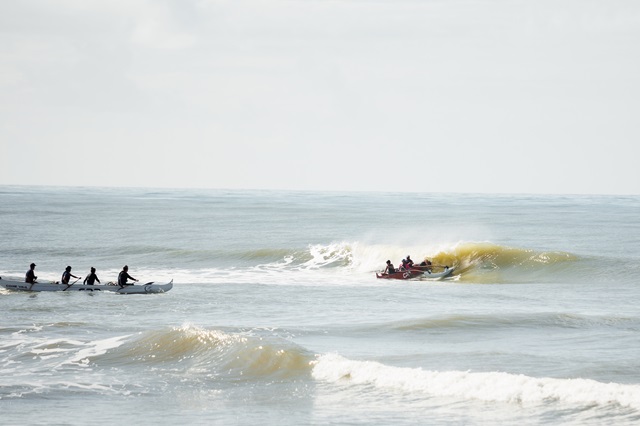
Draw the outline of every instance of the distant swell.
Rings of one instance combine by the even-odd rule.
[[[433,318],[423,318],[399,321],[388,324],[376,324],[371,327],[377,329],[407,332],[425,330],[441,330],[449,332],[459,329],[467,331],[471,329],[494,329],[525,328],[550,329],[554,328],[563,329],[582,329],[590,327],[623,327],[631,331],[637,330],[640,326],[640,322],[636,318],[621,316],[594,316],[573,314],[545,313],[514,313],[510,314],[501,313],[493,315],[471,315],[455,314]]]
[[[581,379],[568,379],[538,378],[499,372],[472,372],[450,371],[446,372],[428,371],[422,369],[393,367],[370,361],[352,361],[335,354],[328,354],[319,357],[313,369],[313,377],[318,380],[349,385],[371,385],[377,388],[407,392],[416,392],[435,397],[451,397],[492,402],[542,404],[551,402],[574,405],[585,406],[596,404],[602,406],[614,405],[640,410],[640,386],[598,382],[593,380]]]

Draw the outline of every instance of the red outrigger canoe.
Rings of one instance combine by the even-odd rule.
[[[422,271],[416,271],[408,270],[410,271],[404,270],[406,271],[399,271],[392,273],[376,273],[377,278],[382,279],[398,279],[403,280],[415,278],[424,274]]]
[[[405,280],[420,277],[430,279],[438,279],[450,276],[454,272],[454,267],[444,267],[443,272],[433,272],[434,266],[423,266],[413,265],[410,270],[398,271],[392,274],[376,273],[376,277],[380,279],[396,279]]]

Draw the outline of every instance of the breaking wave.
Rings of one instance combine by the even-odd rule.
[[[371,361],[353,361],[336,354],[327,354],[318,357],[313,368],[312,375],[316,380],[345,385],[366,385],[385,390],[418,393],[430,397],[451,397],[459,399],[520,404],[542,404],[555,403],[587,407],[595,405],[628,407],[634,410],[640,410],[640,386],[611,383],[603,383],[587,379],[534,378],[522,375],[499,372],[440,371],[429,371],[418,368],[408,368],[394,367]]]
[[[350,360],[335,353],[316,355],[268,331],[263,336],[259,329],[248,332],[231,332],[186,325],[117,338],[99,344],[103,348],[96,353],[80,352],[74,361],[112,368],[145,365],[155,370],[177,370],[195,377],[231,381],[286,381],[308,378],[341,386],[354,386],[367,385],[384,391],[417,393],[426,397],[451,397],[456,399],[515,404],[556,404],[582,407],[599,406],[617,406],[640,411],[640,385],[604,383],[589,379],[540,378],[502,372],[432,371],[415,368],[389,366],[378,362]]]
[[[122,345],[98,355],[88,357],[88,361],[99,365],[110,366],[138,366],[146,364],[151,367],[176,368],[194,373],[198,372],[211,376],[223,376],[233,380],[252,380],[263,379],[280,380],[294,378],[309,371],[309,363],[313,356],[299,347],[285,340],[271,336],[260,336],[249,333],[235,333],[214,329],[208,329],[187,325],[147,332],[126,340]]]
[[[86,342],[64,339],[30,340],[20,334],[15,336],[14,341],[1,347],[3,351],[20,349],[1,370],[9,379],[0,394],[0,399],[31,397],[41,393],[60,392],[107,395],[128,395],[163,389],[164,383],[177,383],[200,386],[219,386],[221,382],[232,384],[308,383],[328,385],[336,390],[355,388],[360,392],[389,392],[400,398],[408,397],[412,399],[449,398],[459,401],[478,401],[492,403],[543,405],[553,404],[561,408],[621,407],[635,415],[640,411],[640,385],[604,383],[589,379],[539,378],[502,372],[431,371],[420,368],[387,366],[379,362],[351,360],[334,353],[315,354],[279,335],[277,330],[258,329],[234,331],[185,325],[178,327],[171,327]],[[141,389],[131,377],[144,378],[146,383]],[[34,375],[39,377],[38,381],[31,380]],[[432,326],[418,323],[417,327]]]
[[[242,266],[236,263],[230,268],[213,269],[213,274],[227,278],[238,277],[245,273],[266,274],[258,280],[265,281],[266,276],[274,276],[281,282],[285,282],[288,278],[298,281],[313,272],[324,272],[323,282],[330,282],[332,276],[342,282],[371,277],[373,272],[383,269],[386,259],[391,260],[397,266],[408,253],[416,263],[429,259],[437,267],[449,266],[455,268],[453,279],[468,283],[543,282],[554,280],[559,275],[572,275],[577,270],[584,271],[582,259],[575,255],[567,252],[543,251],[497,245],[489,242],[464,242],[433,247],[380,245],[357,242],[336,242],[338,243],[309,245],[306,249],[287,250],[264,250],[262,257],[253,257],[254,252],[241,257],[259,261],[251,266]],[[598,273],[599,269],[588,273]],[[207,282],[207,277],[199,277]]]

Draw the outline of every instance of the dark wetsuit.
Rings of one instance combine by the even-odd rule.
[[[118,285],[121,286],[130,285],[134,285],[132,284],[128,284],[127,281],[128,279],[135,280],[134,278],[130,276],[127,272],[123,271],[122,270],[119,274],[118,279]]]
[[[37,278],[35,275],[34,271],[31,269],[29,269],[26,273],[25,278],[25,282],[28,283],[33,284]]]
[[[94,285],[94,284],[96,280],[99,284],[100,282],[100,281],[95,273],[91,273],[90,275],[85,278],[84,283],[88,285]]]

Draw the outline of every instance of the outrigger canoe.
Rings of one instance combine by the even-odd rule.
[[[416,278],[439,279],[447,277],[453,273],[455,267],[447,267],[441,272],[432,272],[433,266],[426,267],[414,266],[409,270],[399,271],[390,274],[380,273],[376,273],[376,277],[380,279],[397,279],[404,280]]]
[[[405,280],[415,278],[422,275],[422,272],[412,271],[408,271],[397,271],[393,273],[376,273],[376,277],[379,279],[394,279]]]
[[[137,294],[160,293],[165,293],[172,289],[173,285],[173,280],[165,284],[152,282],[140,285],[128,285],[124,287],[106,284],[102,285],[93,285],[73,284],[69,285],[63,284],[38,282],[32,285],[28,283],[16,281],[6,280],[0,278],[0,287],[10,290],[19,291],[29,291],[33,292],[52,291],[74,291],[97,292],[112,292],[120,294]]]

